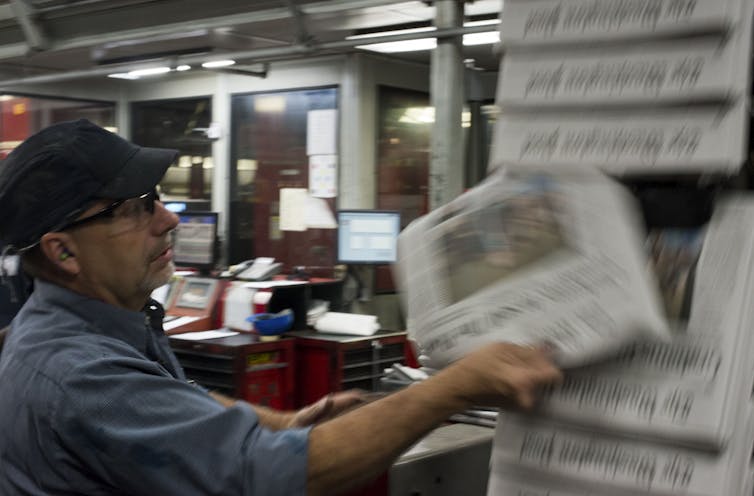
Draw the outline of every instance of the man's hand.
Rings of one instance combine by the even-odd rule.
[[[357,390],[350,391],[340,392],[327,395],[316,402],[295,412],[290,422],[289,427],[293,428],[313,425],[331,419],[348,410],[365,402],[363,393]]]
[[[524,409],[533,409],[542,387],[562,381],[561,371],[554,366],[546,349],[542,347],[525,347],[508,343],[495,343],[484,347],[462,358],[439,374],[449,389],[449,393],[454,394],[468,405],[511,406]]]

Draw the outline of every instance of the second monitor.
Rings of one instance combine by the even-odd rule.
[[[214,212],[183,212],[179,214],[180,222],[175,232],[174,241],[174,261],[177,266],[194,268],[204,271],[208,271],[215,267],[217,256],[218,213]]]
[[[375,210],[338,210],[338,262],[348,264],[385,264],[397,262],[397,241],[400,230],[400,215],[399,211]]]

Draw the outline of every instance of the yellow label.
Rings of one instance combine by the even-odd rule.
[[[247,366],[252,366],[276,362],[277,358],[277,352],[265,352],[263,353],[256,353],[247,355]]]

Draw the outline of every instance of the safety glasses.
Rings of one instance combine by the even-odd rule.
[[[137,197],[126,199],[117,200],[98,211],[88,216],[73,221],[55,230],[61,231],[84,225],[96,220],[104,218],[126,217],[131,218],[140,218],[148,214],[149,218],[155,212],[155,202],[160,199],[156,189]]]

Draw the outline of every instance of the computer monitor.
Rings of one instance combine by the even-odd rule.
[[[384,264],[396,262],[397,258],[397,240],[400,230],[400,215],[399,211],[375,210],[338,210],[338,262],[346,264]]]
[[[189,212],[205,212],[211,210],[211,202],[208,200],[186,199],[163,199],[163,203],[166,209],[174,213]]]
[[[187,207],[186,202],[174,201],[164,201],[164,205],[166,209],[174,213],[180,213],[186,211]]]
[[[218,212],[182,212],[178,214],[180,221],[175,233],[174,242],[174,261],[177,266],[196,268],[203,271],[207,271],[215,267],[217,252],[216,248],[218,227]]]

